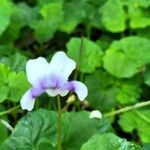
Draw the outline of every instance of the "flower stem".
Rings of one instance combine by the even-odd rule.
[[[0,123],[4,125],[4,126],[12,132],[13,130],[13,128],[9,123],[2,119],[0,119]]]
[[[84,44],[83,46],[84,41],[83,43],[84,39],[85,38],[81,37],[81,42],[80,46],[78,59],[77,63],[77,67],[74,75],[74,80],[76,80],[78,76],[78,72],[79,73],[82,61],[83,49]]]
[[[57,135],[58,133],[57,138],[57,150],[61,150],[62,148],[62,126],[61,113],[62,113],[61,110],[61,104],[60,97],[58,94],[57,98],[58,110],[58,126]]]
[[[145,101],[145,102],[138,103],[134,105],[123,108],[113,112],[108,113],[103,116],[107,117],[110,117],[121,113],[129,111],[135,109],[149,105],[150,105],[150,99],[149,101]]]
[[[11,113],[11,112],[16,110],[21,106],[19,105],[17,106],[16,106],[12,108],[5,111],[0,112],[0,116]]]

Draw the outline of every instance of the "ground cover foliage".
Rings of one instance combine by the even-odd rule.
[[[27,81],[25,70],[25,65],[27,60],[43,56],[49,61],[55,52],[59,51],[63,51],[76,62],[78,67],[70,78],[79,80],[85,83],[88,88],[88,96],[85,101],[81,102],[72,93],[61,99],[61,104],[63,112],[62,119],[62,150],[98,150],[96,149],[104,150],[150,150],[150,106],[146,106],[116,114],[109,113],[125,107],[134,105],[138,103],[149,102],[150,96],[150,12],[150,0],[0,0],[0,150],[6,150],[10,149],[19,150],[26,150],[35,149],[39,150],[56,149],[57,143],[57,107],[56,98],[48,97],[45,93],[36,100],[36,105],[33,111],[29,112],[23,110],[19,107],[21,98],[25,91],[32,86]],[[91,110],[99,110],[102,114],[102,119],[90,119],[89,117]],[[13,128],[12,132],[4,125],[3,120],[9,123]],[[73,99],[72,103],[67,100]]]

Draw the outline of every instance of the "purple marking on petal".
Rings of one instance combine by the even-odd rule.
[[[75,87],[73,83],[74,82],[69,81],[71,82],[66,82],[68,83],[64,85],[64,89],[66,89],[70,91],[75,91]]]
[[[61,77],[57,75],[52,74],[48,76],[46,76],[42,79],[40,80],[38,85],[32,89],[32,96],[35,97],[39,96],[40,94],[49,89],[54,90],[60,89],[64,90],[62,88],[64,84],[65,83],[66,83]]]
[[[49,77],[44,77],[40,82],[40,87],[45,90],[49,88],[50,87],[50,83],[49,79],[50,81]]]
[[[65,81],[59,76],[55,75],[51,75],[50,78],[50,88],[53,89],[62,89],[60,88],[64,85]]]
[[[51,75],[50,78],[51,83],[50,88],[55,89],[59,87],[59,78],[57,76],[53,75]]]
[[[45,90],[40,87],[32,87],[31,90],[31,94],[32,98],[35,98],[41,95]]]
[[[81,101],[85,99],[87,97],[88,91],[88,90],[84,83],[83,83],[79,81],[73,81],[66,83],[64,87],[65,90],[65,88],[68,89],[70,91],[74,91],[77,95],[78,97]]]

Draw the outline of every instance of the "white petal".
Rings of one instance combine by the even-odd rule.
[[[71,91],[74,91],[77,95],[79,99],[79,100],[83,101],[87,96],[88,94],[88,90],[86,86],[84,86],[86,85],[81,82],[77,81],[70,81],[72,82],[68,82],[66,86],[67,89]]]
[[[39,81],[39,80],[43,78],[47,75],[48,75],[48,71],[50,70],[49,67],[50,67],[46,59],[42,57],[40,57],[36,59],[32,59],[27,62],[26,67],[26,71],[28,80],[32,85],[36,85]]]
[[[59,95],[63,97],[67,95],[69,91],[70,90],[58,90]]]
[[[58,90],[54,89],[47,89],[46,92],[49,96],[56,97],[54,96],[58,95]]]
[[[100,111],[99,110],[95,110],[91,112],[89,118],[91,119],[95,118],[98,119],[102,119],[102,115]]]
[[[70,90],[66,90],[54,89],[50,89],[46,90],[46,91],[49,96],[50,96],[54,97],[59,94],[61,97],[62,95],[62,97],[67,95],[69,91]]]
[[[21,104],[22,109],[27,109],[25,110],[31,111],[33,109],[35,102],[35,98],[32,97],[31,90],[28,90],[23,96],[20,102]]]
[[[67,80],[69,76],[75,68],[76,66],[76,65],[75,61],[74,61],[67,56],[64,52],[60,51],[61,52],[57,52],[53,57],[50,63],[51,73],[52,73],[59,76],[65,80]]]

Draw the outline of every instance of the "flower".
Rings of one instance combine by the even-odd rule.
[[[42,93],[46,92],[48,95],[53,97],[57,95],[64,96],[66,96],[69,92],[70,91],[74,91],[77,95],[79,99],[79,100],[83,101],[87,95],[88,93],[87,87],[81,82],[77,81],[74,80],[69,82],[68,78],[72,72],[76,67],[76,63],[71,59],[64,53],[64,52],[60,51],[53,56],[50,63],[48,63],[46,59],[42,57],[35,59],[28,60],[28,61],[26,65],[26,72],[28,81],[32,84],[32,88],[29,89],[23,96],[20,102],[21,104],[22,109],[25,109],[30,111],[33,109],[35,102],[36,97],[40,96]]]
[[[95,118],[98,119],[102,119],[102,115],[100,111],[98,110],[93,110],[90,114],[89,118],[91,119]]]

